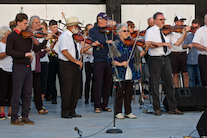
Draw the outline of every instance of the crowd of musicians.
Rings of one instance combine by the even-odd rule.
[[[86,76],[85,87],[85,103],[94,102],[94,113],[109,112],[113,111],[108,106],[109,96],[113,88],[116,88],[116,109],[115,113],[117,119],[121,119],[128,118],[133,119],[138,118],[132,113],[131,104],[132,96],[134,88],[134,82],[137,81],[142,84],[145,81],[147,72],[150,77],[150,92],[152,92],[154,115],[159,116],[162,114],[160,107],[159,90],[160,79],[164,81],[164,89],[169,109],[168,114],[183,115],[183,113],[177,109],[177,102],[175,98],[175,88],[180,87],[179,80],[179,74],[182,74],[184,87],[199,87],[207,85],[207,71],[205,68],[207,64],[207,15],[204,16],[204,26],[200,27],[200,22],[196,19],[193,20],[191,25],[184,26],[185,18],[180,15],[174,16],[174,25],[167,29],[169,33],[164,33],[165,23],[165,18],[163,13],[157,12],[147,20],[148,24],[145,35],[141,35],[140,30],[136,30],[135,24],[131,21],[117,24],[105,13],[102,12],[97,15],[95,24],[86,24],[85,30],[81,30],[82,24],[77,17],[70,17],[66,19],[65,30],[59,31],[57,20],[50,20],[48,25],[45,21],[41,22],[39,16],[33,16],[29,19],[27,15],[23,13],[17,14],[14,21],[9,22],[10,27],[4,26],[0,27],[0,120],[11,119],[11,124],[15,125],[34,124],[28,117],[30,113],[32,93],[34,93],[33,99],[38,114],[47,114],[49,111],[43,106],[43,99],[51,100],[53,105],[57,103],[56,75],[59,79],[61,99],[61,117],[65,118],[82,117],[75,111],[78,100],[82,95],[83,86],[82,78],[83,62]],[[4,111],[6,106],[10,107],[7,116]],[[143,92],[141,98],[149,99]],[[124,101],[124,115],[122,112],[122,107]],[[21,107],[21,115],[18,115],[20,105]],[[105,30],[107,26],[112,29]],[[36,37],[40,34],[44,35],[41,37]],[[112,30],[115,25],[117,30]],[[181,29],[181,31],[173,31],[177,29]],[[136,37],[132,36],[136,31]],[[75,38],[80,36],[82,39]],[[90,39],[90,43],[86,42]],[[144,68],[147,64],[148,68]],[[128,44],[129,40],[131,44]]]

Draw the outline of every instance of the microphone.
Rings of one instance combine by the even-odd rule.
[[[78,133],[82,133],[82,131],[76,127],[73,129],[76,131],[78,131]]]
[[[99,33],[110,33],[110,31],[108,30],[99,29]]]

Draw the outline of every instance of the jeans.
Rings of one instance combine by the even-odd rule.
[[[200,72],[198,64],[197,65],[193,65],[187,64],[187,68],[189,76],[189,87],[196,87],[196,79],[197,77],[197,83],[198,85],[197,86],[199,87],[203,86],[202,85],[200,77]]]

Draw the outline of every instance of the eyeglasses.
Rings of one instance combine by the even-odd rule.
[[[129,32],[129,30],[122,30],[122,32]]]
[[[135,26],[130,26],[130,28],[135,28]]]
[[[161,21],[165,20],[163,21],[167,20],[164,18],[162,19],[156,19]]]

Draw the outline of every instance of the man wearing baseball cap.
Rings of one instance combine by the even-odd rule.
[[[107,56],[108,52],[108,47],[107,42],[105,37],[105,33],[100,33],[100,30],[107,26],[108,19],[110,19],[106,13],[102,12],[97,15],[97,22],[93,28],[89,30],[89,36],[93,39],[97,41],[97,45],[103,45],[103,47],[99,47],[93,48],[94,64],[94,88],[95,104],[94,102],[95,113],[100,113],[101,111],[100,109],[102,109],[102,111],[109,111],[108,112],[112,111],[108,106],[109,92],[110,94],[112,75],[112,68],[110,64],[110,63],[107,62],[108,58]],[[112,36],[111,32],[107,34],[108,40],[109,40],[108,43],[111,44],[113,43]],[[103,102],[101,102],[101,97],[103,97]],[[114,37],[113,37],[115,40],[115,35],[113,33]]]
[[[173,32],[166,36],[169,38],[171,44],[172,44],[170,57],[172,69],[173,76],[173,80],[175,88],[179,87],[179,80],[178,75],[180,71],[182,72],[184,83],[184,87],[189,87],[189,78],[187,70],[187,58],[186,49],[182,49],[183,43],[187,35],[187,32],[191,29],[190,26],[186,26],[188,27],[183,27],[183,28],[182,32]],[[180,15],[178,15],[174,18],[175,26],[176,27],[182,27],[186,18],[184,18]]]

